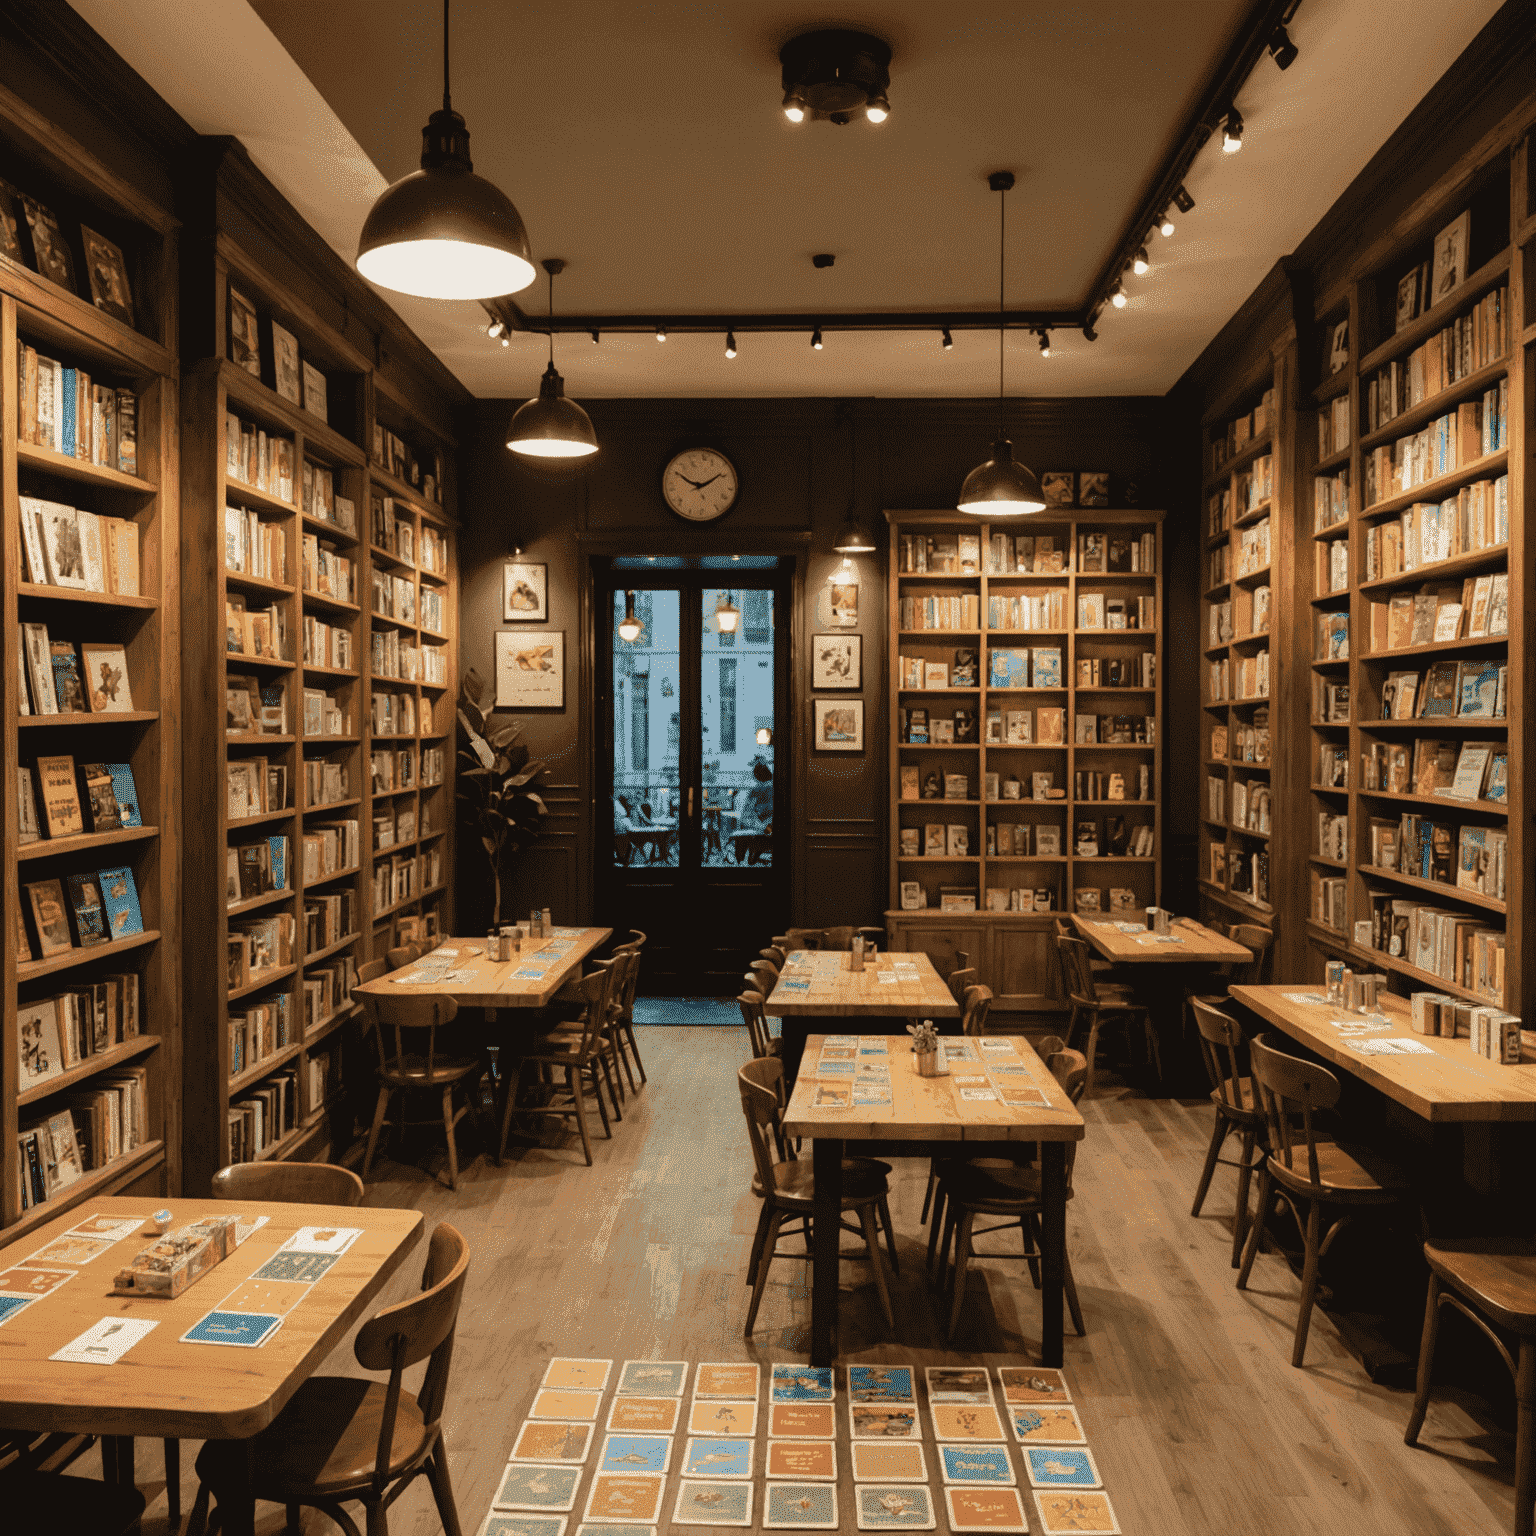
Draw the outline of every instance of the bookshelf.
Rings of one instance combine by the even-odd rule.
[[[963,950],[1004,1011],[1052,1011],[1059,1004],[1060,980],[1054,945],[1054,920],[1095,892],[1100,911],[1117,902],[1137,911],[1160,901],[1162,841],[1158,722],[1163,718],[1161,510],[1053,507],[1035,516],[990,524],[951,513],[891,512],[888,572],[890,783],[890,900],[886,918],[893,945],[951,957]],[[978,540],[976,568],[959,570],[961,536]],[[940,558],[954,545],[957,569],[912,569]],[[914,741],[916,710],[925,713],[928,741]],[[956,681],[968,652],[975,682]],[[944,910],[946,893],[952,909],[972,896],[976,910]]]
[[[0,256],[0,475],[6,510],[1,535],[5,635],[15,648],[23,627],[73,649],[73,665],[87,670],[99,646],[110,670],[81,710],[54,694],[50,713],[28,675],[24,649],[0,679],[0,747],[4,760],[5,942],[0,966],[0,1243],[9,1242],[84,1201],[119,1192],[162,1193],[178,1187],[180,1152],[180,783],[177,744],[179,616],[175,562],[179,523],[175,293],[177,223],[172,217],[21,100],[0,88],[0,138],[16,188],[51,211],[72,254],[80,296],[56,285],[29,264]],[[119,246],[133,302],[133,325],[96,307],[91,297],[82,226]],[[82,457],[37,421],[36,373],[46,369],[52,384],[77,391],[88,376]],[[133,707],[106,707],[120,670]],[[31,813],[24,824],[18,774],[32,775]],[[55,759],[45,803],[38,760]],[[112,764],[107,777],[84,768]],[[27,370],[28,348],[42,363]]]

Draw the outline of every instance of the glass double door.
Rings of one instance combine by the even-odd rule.
[[[619,560],[600,590],[598,656],[606,658],[607,697],[600,702],[606,742],[599,754],[608,804],[599,821],[598,920],[617,929],[636,928],[648,934],[641,989],[649,995],[736,996],[746,965],[776,931],[787,908],[782,836],[789,810],[777,734],[785,703],[785,635],[781,625],[789,594],[777,571],[741,571],[737,562],[705,558],[688,561],[689,566],[722,566],[682,574],[656,570],[656,561],[628,571]]]

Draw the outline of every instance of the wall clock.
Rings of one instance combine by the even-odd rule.
[[[713,449],[700,447],[683,450],[673,457],[662,474],[662,490],[668,505],[676,514],[691,522],[706,523],[721,517],[733,506],[739,487],[737,472],[725,455]]]

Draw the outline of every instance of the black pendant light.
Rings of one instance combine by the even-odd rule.
[[[999,374],[999,430],[988,460],[966,476],[957,504],[959,511],[992,518],[1015,516],[1041,511],[1047,506],[1035,472],[1015,461],[1006,431],[1006,401],[1004,381],[1004,346],[1006,327],[1005,282],[1005,216],[1006,192],[1015,185],[1012,172],[994,172],[988,177],[991,189],[1003,195],[1000,202]]]
[[[564,396],[564,382],[553,362],[553,328],[549,332],[549,363],[542,377],[539,394],[522,405],[514,414],[508,427],[507,448],[528,456],[548,458],[573,458],[589,455],[597,451],[598,447],[592,420],[580,405]],[[552,290],[554,277],[564,269],[565,262],[558,258],[545,258],[542,264],[549,275],[549,312],[552,321]]]
[[[484,299],[525,289],[536,277],[528,236],[518,209],[496,186],[473,173],[465,120],[451,108],[449,89],[448,0],[443,1],[443,107],[431,115],[423,131],[422,168],[389,186],[374,203],[361,233],[356,264],[363,276],[385,288],[417,296],[444,299]]]

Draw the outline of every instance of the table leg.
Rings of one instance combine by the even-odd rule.
[[[811,1365],[831,1366],[833,1361],[839,1282],[840,1216],[844,1146],[843,1140],[817,1137],[813,1143],[813,1168],[815,1185]]]
[[[1045,1141],[1041,1145],[1042,1191],[1042,1366],[1059,1367],[1063,1364],[1063,1296],[1065,1237],[1065,1144],[1060,1141]]]
[[[226,1536],[255,1536],[255,1501],[253,1489],[253,1439],[246,1439],[236,1443],[241,1454],[230,1458],[237,1469],[235,1478],[220,1495],[221,1532]]]

